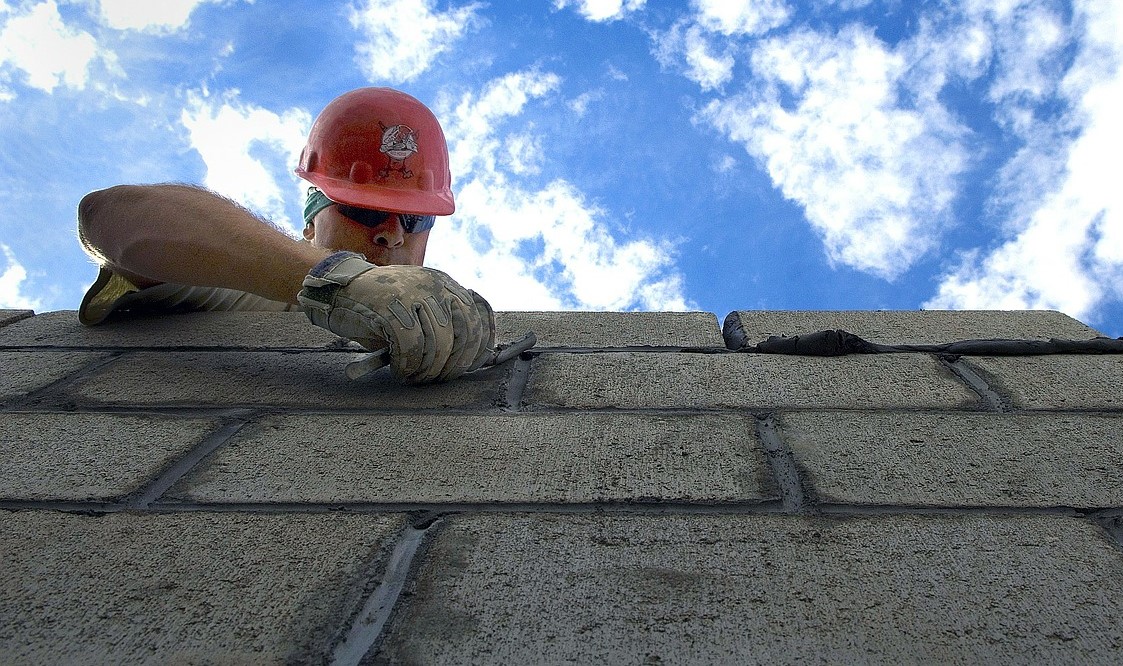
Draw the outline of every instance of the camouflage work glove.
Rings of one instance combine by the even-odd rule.
[[[392,370],[403,382],[418,383],[449,380],[480,367],[495,352],[495,315],[487,301],[474,292],[464,288],[443,272],[423,267],[396,265],[379,267],[370,263],[359,253],[337,252],[318,264],[305,279],[297,299],[313,323],[373,350],[389,346]]]

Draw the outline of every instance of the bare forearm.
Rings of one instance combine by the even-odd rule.
[[[299,243],[255,217],[244,209],[203,189],[179,185],[134,186],[129,184],[95,192],[85,196],[79,206],[79,235],[88,252],[106,265],[148,283],[173,282],[198,286],[225,287],[249,292],[275,300],[294,303],[304,275],[329,252],[306,243]]]

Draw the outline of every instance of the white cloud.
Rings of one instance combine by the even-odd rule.
[[[512,173],[519,175],[539,173],[543,152],[541,138],[530,133],[515,133],[507,136],[504,141],[504,153],[503,166]]]
[[[665,32],[655,31],[651,33],[656,58],[663,67],[682,69],[685,76],[706,91],[718,89],[733,79],[735,63],[734,52],[740,49],[737,38],[761,35],[788,22],[791,12],[785,0],[692,0],[693,14],[677,21]]]
[[[1117,119],[1123,104],[1123,5],[1089,0],[1075,3],[1076,23],[1084,29],[1076,59],[1056,90],[1070,110],[1066,123],[1078,131],[1071,141],[1047,136],[1044,141],[1029,144],[1008,167],[1003,184],[1011,190],[1001,193],[1002,200],[1022,203],[1010,207],[1012,238],[984,256],[978,250],[965,254],[959,266],[944,278],[935,296],[924,305],[933,308],[1056,308],[1078,318],[1089,318],[1105,299],[1123,300],[1123,190],[1119,186],[1118,156],[1123,152],[1123,129]],[[1039,88],[1024,85],[1020,88],[1031,93]],[[1062,168],[1041,168],[1056,161]],[[1011,51],[1003,57],[1018,58]]]
[[[732,55],[716,43],[702,27],[692,22],[683,20],[675,23],[667,32],[654,35],[655,49],[654,55],[663,67],[678,67],[680,59],[684,61],[684,75],[690,80],[696,83],[705,91],[716,89],[732,79],[735,61]]]
[[[300,226],[288,219],[285,209],[286,191],[282,184],[292,188],[299,187],[290,171],[304,144],[312,120],[309,113],[300,109],[291,109],[279,114],[269,110],[239,102],[235,93],[228,93],[218,100],[199,94],[190,95],[180,120],[189,133],[189,140],[206,164],[204,183],[207,187],[244,205],[278,224],[298,233]]]
[[[539,188],[528,187],[518,177],[518,173],[499,161],[511,135],[502,133],[504,123],[522,113],[527,104],[556,92],[561,82],[556,75],[535,71],[511,74],[492,82],[479,95],[467,95],[437,110],[445,125],[457,188],[457,214],[440,222],[430,241],[429,262],[484,294],[496,308],[510,310],[546,309],[681,310],[689,307],[683,295],[681,277],[673,271],[671,252],[664,244],[647,240],[617,240],[607,213],[565,180],[557,179]]]
[[[1048,66],[1067,42],[1067,35],[1061,17],[1047,7],[1039,6],[1028,6],[1018,13],[1012,21],[1000,23],[997,36],[1000,70],[989,90],[989,96],[994,102],[1019,94],[1036,100],[1052,93],[1053,82],[1059,80],[1056,72],[1047,71]]]
[[[583,117],[586,113],[590,104],[597,101],[604,99],[606,93],[601,89],[588,91],[580,95],[576,98],[568,102],[569,108],[579,117]]]
[[[476,14],[484,5],[474,3],[442,12],[435,10],[435,0],[366,0],[360,7],[352,8],[350,18],[352,25],[364,33],[367,41],[356,44],[357,61],[361,69],[370,80],[400,82],[412,80],[421,74],[477,21]]]
[[[829,259],[887,279],[896,277],[934,246],[949,217],[948,208],[956,192],[956,178],[965,168],[966,154],[958,142],[961,130],[934,98],[936,93],[916,94],[913,104],[903,103],[901,91],[910,68],[907,60],[880,42],[869,29],[846,27],[836,37],[803,30],[761,42],[752,54],[757,88],[732,98],[712,101],[699,116],[746,147],[764,166],[785,197],[802,205],[808,220],[823,237]]]
[[[714,171],[721,174],[725,174],[733,172],[737,168],[738,164],[737,160],[733,157],[729,155],[723,155],[714,162]]]
[[[690,26],[685,29],[682,37],[681,48],[687,64],[687,76],[700,85],[703,90],[709,90],[717,88],[731,79],[735,62],[733,57],[727,53],[713,53],[711,45],[697,26]]]
[[[23,285],[27,278],[27,271],[18,261],[11,249],[6,245],[0,243],[0,249],[6,261],[6,267],[0,275],[0,308],[41,310],[43,306],[41,300],[26,295],[23,291]]]
[[[556,9],[563,9],[570,6],[575,6],[580,14],[590,21],[598,22],[613,21],[623,18],[626,14],[642,9],[646,3],[646,0],[555,0],[554,4]]]
[[[872,4],[873,0],[820,0],[826,4],[834,5],[845,11],[848,11],[865,7]]]
[[[697,22],[708,30],[728,35],[757,35],[786,24],[792,12],[784,0],[693,0],[698,15]]]
[[[944,34],[933,38],[942,40],[946,45],[943,49],[929,51],[930,58],[950,61],[948,71],[970,79],[992,72],[987,92],[987,100],[995,105],[995,119],[1023,140],[1036,141],[1041,131],[1051,131],[1048,125],[1037,118],[1034,109],[1044,99],[1052,97],[1067,65],[1065,48],[1071,43],[1071,35],[1056,0],[1008,0],[1001,2],[970,0],[954,18],[959,23],[942,26]]]
[[[88,80],[88,69],[99,53],[95,38],[87,32],[69,27],[63,23],[55,0],[47,0],[19,13],[8,11],[9,17],[0,30],[0,68],[10,66],[23,72],[30,86],[50,93],[60,86],[78,89],[84,88]],[[4,91],[4,96],[13,97],[13,92]]]
[[[562,80],[555,74],[530,71],[508,75],[490,83],[480,96],[465,95],[456,107],[441,115],[449,141],[451,171],[458,179],[474,173],[488,174],[498,172],[495,157],[503,153],[501,149],[505,139],[496,133],[496,126],[508,117],[517,116],[531,99],[542,97],[557,90]]]
[[[98,0],[101,21],[109,27],[119,30],[133,30],[155,32],[173,32],[186,27],[191,13],[200,5],[208,2],[216,3],[224,0]]]

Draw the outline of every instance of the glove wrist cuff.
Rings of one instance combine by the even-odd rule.
[[[344,251],[340,251],[332,254],[322,260],[313,267],[309,272],[309,277],[320,278],[325,278],[331,273],[341,264],[348,259],[355,258],[366,262],[365,256],[356,252]]]
[[[355,276],[371,267],[363,255],[353,252],[342,251],[331,254],[313,267],[303,281],[302,288],[297,297],[299,304],[305,308],[306,314],[318,324],[313,315],[313,311],[329,312],[333,306],[336,292],[351,281]],[[345,262],[357,263],[357,271],[339,270]]]

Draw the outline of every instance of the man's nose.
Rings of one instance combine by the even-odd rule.
[[[375,227],[374,232],[374,242],[380,246],[393,248],[400,247],[404,242],[404,230],[399,215],[395,214],[391,214],[384,222]]]

